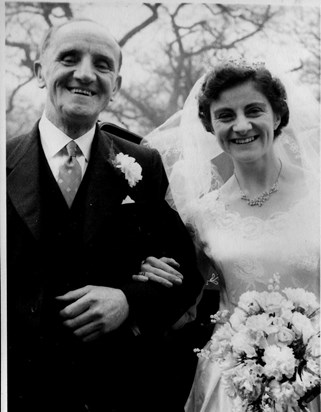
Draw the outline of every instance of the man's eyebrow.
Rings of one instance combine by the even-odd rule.
[[[65,49],[60,50],[57,57],[59,58],[63,57],[67,55],[75,55],[80,54],[80,51],[76,49],[67,48]]]

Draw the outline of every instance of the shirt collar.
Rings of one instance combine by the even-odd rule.
[[[72,140],[70,137],[69,137],[59,129],[43,114],[40,120],[39,125],[40,136],[43,149],[47,158],[51,158],[55,156],[64,146]],[[94,137],[96,125],[94,125],[89,131],[75,140],[87,161],[89,161],[90,151],[92,142]]]

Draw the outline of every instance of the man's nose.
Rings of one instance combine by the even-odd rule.
[[[95,74],[93,65],[91,59],[88,57],[83,57],[79,63],[78,64],[76,69],[74,73],[74,77],[80,81],[87,83],[95,80]]]
[[[246,133],[247,131],[252,129],[252,125],[248,118],[245,116],[243,115],[241,115],[236,117],[235,122],[233,126],[233,131],[240,133]]]

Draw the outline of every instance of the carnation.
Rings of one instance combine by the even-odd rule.
[[[246,327],[250,329],[251,330],[259,331],[263,331],[268,334],[277,332],[277,328],[273,324],[273,318],[269,317],[269,315],[265,313],[249,317],[246,322]]]
[[[298,401],[300,397],[295,391],[293,385],[289,382],[285,382],[281,383],[274,380],[274,381],[271,382],[270,387],[271,393],[271,397],[276,400],[278,404],[282,405],[282,404],[290,406],[294,408],[298,406]]]
[[[138,181],[142,180],[142,167],[138,164],[134,158],[122,153],[118,153],[116,156],[115,161],[115,166],[121,170],[124,174],[125,178],[128,182],[129,186],[132,187],[136,185]]]
[[[292,348],[285,346],[279,347],[275,345],[271,345],[266,348],[264,355],[262,358],[265,363],[264,369],[264,373],[269,377],[274,377],[278,380],[282,379],[282,374],[289,378],[293,376],[295,370],[296,362],[293,352]]]
[[[310,338],[314,335],[315,335],[315,331],[309,318],[299,312],[294,312],[291,321],[293,330],[298,334],[302,335],[302,338],[305,345]]]
[[[320,358],[321,353],[320,352],[321,348],[320,343],[320,336],[316,334],[310,338],[307,345],[307,353],[311,356],[316,358]]]
[[[281,293],[277,292],[262,292],[265,298],[264,301],[264,306],[263,308],[266,313],[273,313],[279,315],[281,315],[283,310],[286,309],[291,309],[293,308],[293,304],[286,299],[285,298]]]
[[[286,288],[282,291],[290,301],[292,301],[295,307],[298,308],[298,307],[303,309],[306,311],[311,311],[311,312],[315,310],[319,307],[316,296],[313,293],[305,291],[303,288]]]
[[[256,365],[254,361],[250,361],[245,364],[241,364],[230,370],[223,373],[225,381],[228,386],[229,390],[233,392],[233,388],[237,388],[237,393],[241,393],[241,398],[246,399],[250,401],[256,400],[260,396],[262,388],[262,368],[260,365]]]
[[[247,314],[245,311],[237,307],[232,315],[231,315],[230,319],[230,323],[233,329],[238,330],[245,325],[244,324],[244,323],[248,315]]]
[[[248,291],[244,293],[243,293],[240,298],[238,303],[238,307],[242,309],[248,313],[249,314],[253,314],[258,313],[262,310],[260,303],[261,297],[259,293],[255,291]]]
[[[253,340],[250,337],[247,333],[241,332],[237,332],[231,339],[231,345],[233,346],[233,350],[238,354],[244,353],[248,356],[246,357],[251,357],[256,356],[256,353]]]
[[[313,373],[311,373],[305,369],[303,369],[301,373],[297,378],[305,392],[314,387],[320,382],[320,377],[316,375]]]

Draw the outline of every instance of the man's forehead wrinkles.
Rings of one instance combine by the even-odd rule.
[[[55,47],[53,48],[54,52],[60,55],[60,54],[64,54],[69,53],[81,55],[87,54],[91,54],[92,56],[104,58],[111,58],[110,53],[107,52],[111,50],[109,48],[106,44],[105,46],[101,45],[94,44],[90,44],[86,47],[79,43],[80,44],[73,44],[67,45],[69,44],[64,43],[64,45],[59,45],[59,44]]]

